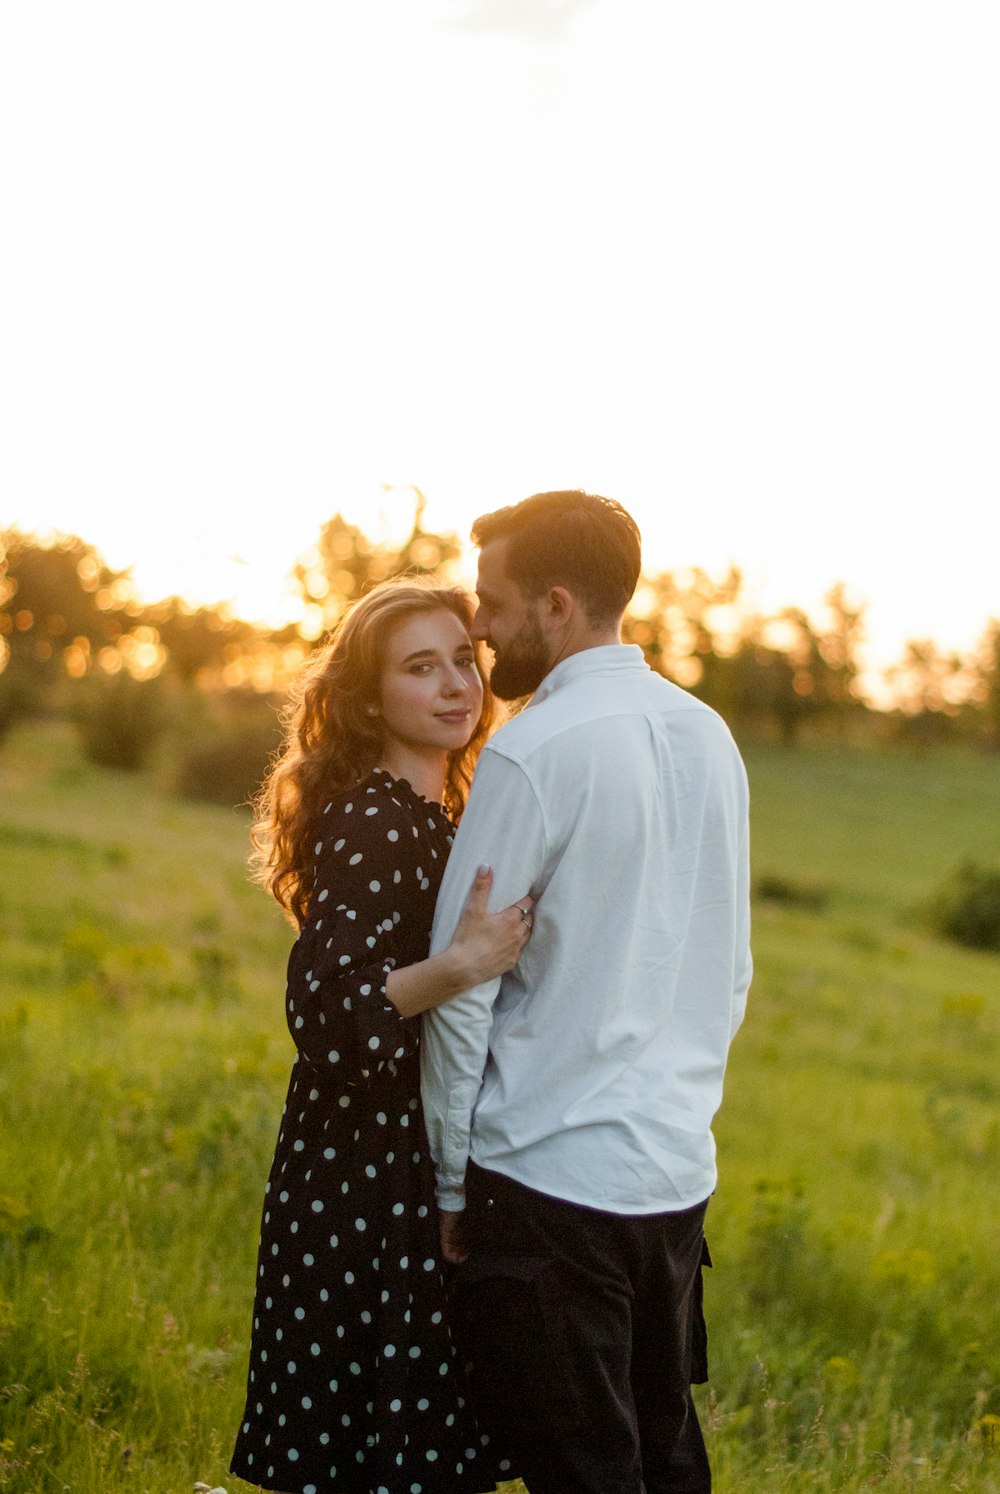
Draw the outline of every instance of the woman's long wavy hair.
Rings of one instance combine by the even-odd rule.
[[[459,588],[441,588],[406,579],[379,584],[349,609],[324,645],[308,660],[294,686],[282,717],[286,736],[254,803],[251,864],[254,878],[273,895],[297,929],[305,922],[312,885],[316,821],[332,795],[363,780],[378,762],[383,750],[383,722],[368,709],[378,702],[387,644],[396,628],[414,614],[450,610],[469,630],[474,610],[470,597]],[[448,754],[443,805],[457,822],[465,805],[475,761],[492,725],[494,706],[476,645],[476,660],[484,686],[483,708],[468,745]]]

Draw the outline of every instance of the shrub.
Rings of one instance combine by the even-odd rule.
[[[99,766],[135,772],[148,764],[168,725],[167,692],[162,680],[139,681],[124,672],[109,679],[88,678],[77,687],[70,708],[86,758]]]
[[[797,880],[781,873],[763,872],[755,881],[753,890],[756,898],[767,901],[819,911],[827,905],[829,898],[829,890],[824,884]]]
[[[939,933],[963,946],[992,951],[1000,951],[1000,866],[981,866],[972,860],[966,860],[958,866],[932,899],[927,909],[931,926]]]
[[[177,791],[185,797],[234,807],[248,802],[260,786],[270,757],[279,743],[280,735],[277,723],[269,725],[243,725],[224,731],[189,748],[180,755],[176,780]]]
[[[41,707],[42,693],[36,683],[24,670],[10,664],[0,674],[0,741],[22,720],[36,713]]]

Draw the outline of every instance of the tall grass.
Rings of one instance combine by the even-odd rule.
[[[756,975],[746,1027],[735,1043],[718,1131],[721,1182],[707,1226],[716,1262],[707,1286],[713,1382],[701,1396],[718,1491],[907,1489],[1000,1490],[1000,1265],[1000,1118],[996,1056],[1000,1011],[1000,958],[944,944],[924,931],[916,910],[952,864],[1000,855],[1000,778],[995,761],[967,757],[815,752],[750,754],[756,868],[763,895],[755,908]],[[237,813],[175,800],[148,781],[84,766],[70,738],[52,727],[15,734],[0,759],[0,1132],[0,1488],[22,1494],[186,1491],[197,1481],[247,1489],[224,1472],[242,1399],[258,1213],[291,1055],[280,1006],[289,930],[244,875],[246,820]]]

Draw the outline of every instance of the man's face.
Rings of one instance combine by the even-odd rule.
[[[478,607],[472,626],[473,637],[484,640],[494,653],[495,659],[490,679],[492,690],[502,700],[512,700],[533,693],[551,668],[550,646],[540,623],[541,603],[527,599],[506,571],[507,539],[497,539],[485,545],[480,553],[477,585]]]

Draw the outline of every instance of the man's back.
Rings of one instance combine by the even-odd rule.
[[[484,752],[439,903],[434,944],[446,942],[475,862],[493,864],[497,901],[529,889],[536,900],[534,934],[517,968],[504,978],[492,1012],[482,1089],[476,1077],[475,1039],[497,988],[481,988],[432,1015],[425,1029],[428,1124],[460,1140],[461,1112],[476,1102],[470,1153],[479,1165],[571,1202],[627,1215],[682,1209],[707,1197],[716,1183],[710,1121],[719,1104],[728,1045],[742,1017],[749,977],[746,776],[729,732],[713,712],[648,669],[638,649],[614,646],[586,650],[563,661],[546,678],[528,709],[502,729]],[[465,1039],[469,1060],[454,1066]]]

